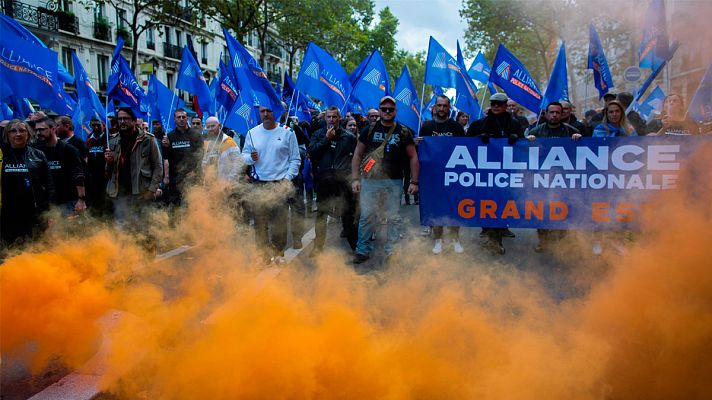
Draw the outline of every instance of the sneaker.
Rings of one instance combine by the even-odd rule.
[[[603,251],[603,250],[602,246],[600,242],[595,242],[592,247],[592,251],[594,255],[601,255]]]
[[[459,241],[459,240],[456,239],[452,241],[452,243],[453,249],[455,253],[460,254],[464,252],[464,249]]]
[[[507,228],[506,227],[502,234],[503,237],[514,238],[517,236]]]
[[[442,239],[436,239],[435,242],[432,252],[437,255],[437,254],[441,254],[443,249],[442,243]]]
[[[361,264],[368,260],[370,257],[370,256],[362,254],[356,253],[353,260],[352,261],[353,264]]]
[[[430,235],[432,231],[431,227],[427,226],[426,226],[422,228],[421,232],[421,236],[428,236]]]

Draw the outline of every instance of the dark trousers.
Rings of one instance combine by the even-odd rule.
[[[460,226],[455,226],[453,227],[448,227],[448,233],[451,239],[458,239],[459,237]],[[433,230],[433,233],[434,239],[442,239],[444,230],[444,227],[440,226],[434,226],[432,230]]]
[[[301,179],[295,179],[294,183],[295,187],[295,192],[294,197],[290,197],[288,201],[291,211],[291,223],[292,241],[300,241],[304,234],[306,223],[307,208],[304,201],[304,186]],[[311,206],[311,200],[309,200],[309,206]]]
[[[353,251],[356,247],[358,237],[355,214],[356,212],[356,204],[355,197],[347,181],[339,179],[326,179],[317,181],[316,187],[318,210],[316,214],[315,229],[315,249],[322,250],[326,239],[327,225],[327,217],[333,209],[332,215],[337,215],[341,217],[342,226],[349,244]]]
[[[254,215],[256,240],[259,249],[269,255],[282,255],[287,243],[289,206],[286,200],[272,204],[260,204],[255,206],[253,211]],[[272,182],[258,183],[264,185],[272,185]]]

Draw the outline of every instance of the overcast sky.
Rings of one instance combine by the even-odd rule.
[[[454,56],[456,55],[456,40],[460,39],[462,48],[464,45],[464,33],[466,26],[465,22],[461,20],[459,12],[462,2],[461,0],[375,0],[376,16],[382,8],[388,6],[393,14],[399,19],[398,31],[396,35],[398,46],[412,52],[427,51],[429,37],[432,36]]]

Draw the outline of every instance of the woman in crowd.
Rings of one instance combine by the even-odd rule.
[[[48,162],[45,156],[41,151],[29,146],[34,137],[34,132],[27,122],[19,120],[11,120],[3,133],[3,157],[1,182],[2,202],[0,209],[0,227],[3,245],[8,246],[31,238],[35,234],[39,233],[45,225],[41,218],[43,212],[48,210],[50,202],[55,194]]]
[[[358,125],[356,121],[353,117],[351,117],[346,121],[345,128],[346,130],[351,133],[356,137],[358,138],[358,132],[359,134]]]
[[[625,116],[625,110],[622,104],[616,100],[611,100],[606,106],[603,111],[603,121],[595,127],[593,131],[593,137],[604,137],[627,136],[637,136],[636,132]]]
[[[458,111],[456,117],[456,122],[457,122],[464,127],[462,128],[466,131],[469,126],[469,122],[470,118],[469,114],[466,113],[462,111]]]
[[[662,112],[659,118],[654,120],[649,123],[646,129],[649,133],[649,136],[670,135],[692,135],[700,133],[698,125],[691,119],[685,116],[685,107],[684,102],[681,96],[675,93],[670,93],[664,99]]]

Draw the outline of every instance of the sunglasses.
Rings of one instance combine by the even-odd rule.
[[[506,106],[507,103],[505,102],[495,101],[491,101],[490,105],[493,106]]]
[[[387,113],[390,113],[395,111],[395,108],[393,107],[382,107],[381,106],[380,111]]]

